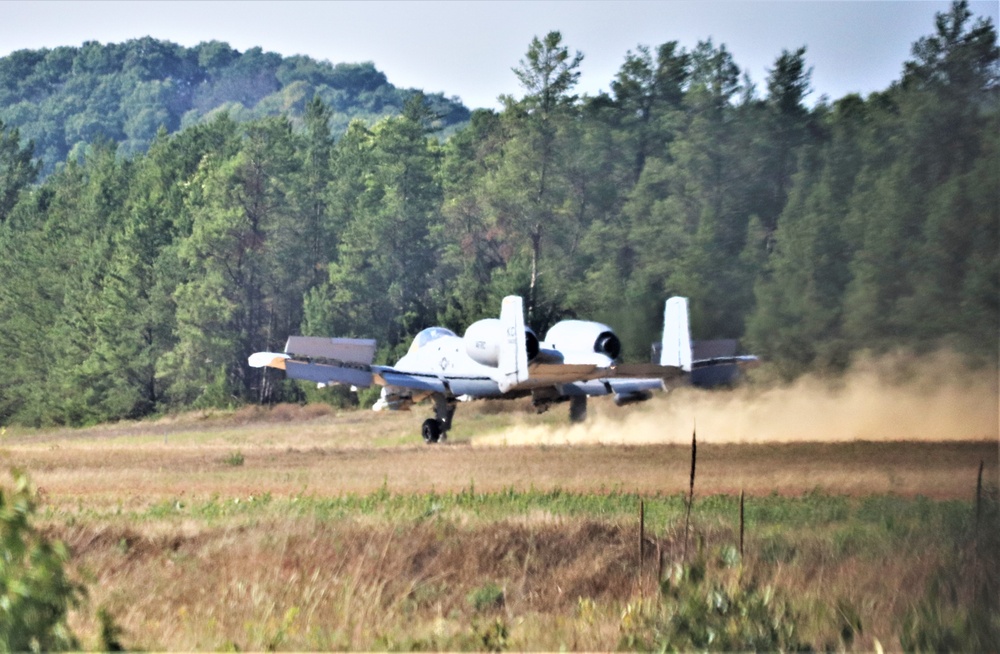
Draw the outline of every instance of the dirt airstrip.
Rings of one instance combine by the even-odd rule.
[[[19,445],[10,443],[0,451],[0,463],[28,471],[49,502],[143,504],[173,497],[245,496],[257,494],[330,496],[346,493],[366,494],[384,487],[393,493],[458,491],[473,486],[484,493],[508,488],[586,492],[615,491],[670,494],[686,492],[690,469],[690,444],[552,446],[548,445],[479,447],[462,440],[439,446],[405,445],[392,447],[322,446],[294,437],[295,423],[279,427],[296,445],[281,444],[277,426],[244,428],[257,436],[232,445],[220,437],[202,442],[163,442],[162,438],[99,441],[83,438]],[[797,494],[816,489],[833,494],[861,495],[874,494],[924,495],[936,499],[971,498],[980,461],[984,462],[986,480],[998,479],[997,444],[987,440],[948,442],[864,441],[845,443],[714,443],[702,437],[697,450],[697,484],[699,493]],[[338,425],[336,417],[309,422],[311,429],[335,431]]]
[[[917,361],[899,358],[861,364],[833,383],[807,376],[789,386],[741,388],[731,392],[708,392],[682,388],[638,406],[618,408],[605,398],[591,399],[587,423],[569,426],[563,405],[536,416],[527,402],[461,403],[448,444],[426,447],[417,435],[429,408],[421,406],[410,412],[337,411],[325,405],[249,407],[236,412],[199,412],[149,421],[75,429],[21,431],[10,429],[0,439],[0,464],[25,469],[50,499],[148,503],[166,497],[264,493],[326,495],[369,492],[383,487],[397,493],[460,490],[472,485],[483,491],[506,489],[559,489],[576,492],[613,491],[672,494],[687,491],[692,431],[698,438],[698,488],[701,493],[795,494],[815,489],[847,495],[881,494],[924,495],[933,498],[969,498],[982,460],[986,482],[998,480],[998,383],[994,370],[968,371],[946,354]]]

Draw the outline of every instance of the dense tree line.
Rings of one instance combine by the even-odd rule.
[[[209,120],[222,111],[239,121],[278,115],[288,116],[295,125],[301,124],[307,103],[317,95],[331,110],[331,128],[342,132],[353,118],[372,122],[384,116],[399,114],[413,90],[396,89],[372,63],[334,65],[302,56],[285,57],[256,47],[241,53],[223,42],[211,41],[189,48],[146,36],[119,44],[87,42],[80,47],[17,51],[0,59],[0,120],[19,129],[23,138],[34,142],[37,153],[45,163],[43,174],[50,174],[58,162],[82,157],[83,148],[101,138],[118,143],[118,152],[125,155],[145,152],[161,127],[171,133]],[[459,101],[436,94],[425,98],[435,112],[438,127],[455,126],[468,120],[468,111]]]
[[[562,317],[578,316],[607,321],[622,335],[628,359],[644,359],[660,327],[663,300],[674,293],[691,297],[693,330],[699,338],[743,336],[746,345],[788,378],[811,369],[839,370],[860,350],[954,348],[983,363],[997,365],[1000,305],[1000,58],[994,26],[958,2],[938,17],[933,34],[917,42],[899,80],[883,92],[805,105],[810,86],[805,47],[780,53],[759,92],[724,47],[705,40],[689,51],[672,42],[628,53],[607,95],[574,96],[581,58],[554,31],[533,41],[515,69],[524,96],[504,97],[501,111],[480,110],[446,141],[433,136],[440,115],[419,92],[396,115],[334,131],[336,109],[318,93],[303,107],[300,126],[284,115],[239,121],[224,111],[173,134],[161,128],[146,152],[127,156],[110,141],[96,141],[39,184],[31,146],[17,128],[0,127],[0,291],[0,422],[73,424],[144,415],[168,408],[301,398],[302,389],[246,365],[248,353],[279,348],[291,333],[376,337],[381,360],[392,360],[418,329],[440,323],[460,331],[471,321],[496,314],[504,294],[524,295],[531,323],[539,332]]]

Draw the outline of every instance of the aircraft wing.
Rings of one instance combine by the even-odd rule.
[[[529,377],[527,381],[518,384],[517,388],[530,388],[596,379],[603,376],[605,369],[592,364],[533,363],[528,365]]]
[[[298,336],[291,336],[286,340],[285,353],[298,358],[318,359],[346,363],[364,365],[370,365],[374,357],[376,343],[375,339],[334,338]]]
[[[384,386],[396,386],[420,391],[443,393],[448,391],[443,380],[435,375],[426,375],[401,372],[388,368],[382,368],[374,375],[375,382]]]
[[[367,387],[373,384],[373,371],[371,366],[357,367],[341,365],[336,363],[323,363],[312,361],[301,361],[289,359],[284,362],[284,368],[289,378],[305,380],[327,385],[336,384],[345,384],[360,387]]]
[[[638,378],[655,378],[663,380],[671,380],[679,378],[683,376],[685,372],[681,367],[670,365],[663,365],[648,363],[634,363],[630,364],[618,364],[609,369],[613,373],[606,375],[609,378],[617,379]]]
[[[737,355],[735,356],[728,356],[716,357],[707,359],[695,360],[692,365],[693,369],[697,369],[721,365],[739,365],[745,367],[754,367],[759,365],[759,358],[754,355]]]
[[[626,392],[633,388],[638,389],[662,388],[664,381],[678,378],[686,374],[681,368],[674,366],[663,366],[655,364],[621,364],[609,367],[603,367],[591,364],[529,363],[529,379],[516,385],[512,390],[521,390],[580,383],[576,387],[585,392],[584,389],[594,389],[596,392],[587,394],[604,394],[599,386],[612,389],[615,393],[621,389]],[[596,385],[585,383],[601,379],[601,384]]]
[[[257,353],[251,357],[250,365],[254,367],[271,367],[285,370],[288,377],[325,385],[344,384],[362,388],[374,385],[399,387],[427,393],[447,393],[451,391],[460,394],[482,390],[483,384],[496,388],[496,383],[491,380],[459,377],[455,378],[433,374],[421,374],[399,371],[387,366],[368,365],[339,361],[324,360],[294,359],[285,354]]]

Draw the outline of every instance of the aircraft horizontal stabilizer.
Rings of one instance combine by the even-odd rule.
[[[734,356],[727,356],[704,359],[697,360],[693,362],[693,369],[700,369],[708,367],[723,365],[738,365],[749,368],[756,367],[759,363],[759,358],[754,355],[736,355]]]
[[[678,366],[670,365],[661,365],[650,363],[631,363],[627,364],[617,364],[612,369],[614,373],[612,377],[637,378],[656,378],[664,380],[671,380],[679,378],[683,376],[684,370]]]
[[[289,378],[310,381],[325,385],[342,384],[359,387],[367,387],[372,385],[373,379],[373,374],[370,370],[311,362],[303,362],[289,359],[285,363],[286,374]]]
[[[374,357],[376,345],[375,339],[333,338],[297,336],[289,336],[285,348],[285,353],[302,358],[319,358],[348,363],[364,365],[370,365]]]
[[[251,355],[248,362],[251,367],[259,368],[268,367],[285,370],[288,378],[311,381],[322,385],[341,384],[363,387],[371,386],[374,378],[369,364],[374,355],[375,340],[366,339],[337,339],[294,336],[289,338],[285,353],[258,352]],[[309,360],[314,358],[320,361]]]
[[[532,363],[528,366],[529,378],[520,382],[511,388],[517,390],[542,387],[557,384],[562,384],[599,378],[605,375],[607,369],[599,368],[593,364],[560,364]]]

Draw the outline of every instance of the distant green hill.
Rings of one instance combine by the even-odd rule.
[[[241,53],[223,42],[213,41],[188,48],[169,42],[146,37],[119,44],[88,42],[78,47],[18,51],[0,59],[0,121],[19,129],[23,141],[34,140],[36,156],[43,158],[43,175],[49,173],[77,147],[101,138],[119,142],[119,151],[128,154],[145,151],[161,126],[173,132],[203,121],[222,110],[239,120],[282,114],[298,122],[308,101],[317,95],[332,109],[331,127],[336,135],[354,118],[371,119],[399,113],[415,90],[395,88],[371,62],[352,64],[331,64],[300,55],[288,57],[254,48]],[[449,99],[438,93],[425,96],[438,120],[435,126],[443,130],[469,120],[469,110],[456,98]]]

